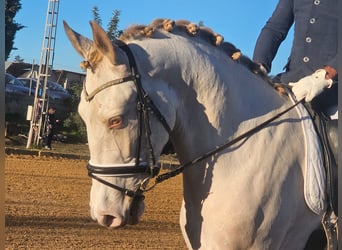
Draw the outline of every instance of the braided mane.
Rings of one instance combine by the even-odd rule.
[[[248,57],[242,54],[240,50],[236,46],[229,42],[225,42],[223,36],[215,32],[208,27],[204,26],[200,26],[187,20],[174,20],[162,18],[157,18],[147,25],[133,25],[127,28],[124,32],[119,38],[120,41],[126,42],[134,40],[140,40],[149,38],[153,38],[153,35],[159,30],[178,34],[182,35],[184,34],[190,37],[199,37],[203,40],[207,42],[211,45],[217,47],[223,51],[227,56],[238,63],[242,64],[246,67],[253,73],[261,77],[281,94],[285,94],[285,90],[283,86],[273,83],[267,73],[261,69],[259,65]]]
[[[119,40],[124,41],[129,41],[133,39],[140,39],[149,38],[153,37],[153,34],[158,30],[163,30],[169,32],[177,33],[177,31],[183,31],[190,36],[198,36],[208,41],[215,46],[220,46],[223,42],[223,36],[214,32],[214,31],[207,27],[203,26],[199,26],[187,20],[179,20],[175,21],[170,19],[159,18],[154,20],[148,25],[133,25],[127,28],[124,32],[119,38]]]

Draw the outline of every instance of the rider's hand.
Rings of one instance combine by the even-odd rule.
[[[301,100],[304,97],[306,102],[310,102],[313,98],[320,94],[325,88],[330,88],[332,85],[333,81],[330,79],[326,79],[326,74],[327,74],[326,70],[322,69],[320,69],[311,75],[305,77],[296,82],[290,82],[289,84],[292,88],[292,90],[297,99],[297,100]]]

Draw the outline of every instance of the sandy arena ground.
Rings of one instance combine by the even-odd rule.
[[[89,213],[89,193],[91,181],[86,172],[86,161],[51,158],[41,158],[29,156],[7,156],[5,167],[5,185],[6,197],[5,201],[6,223],[6,249],[186,249],[178,223],[179,213],[182,197],[182,182],[181,175],[158,185],[151,191],[146,193],[145,204],[145,212],[140,223],[134,226],[127,226],[121,229],[111,230],[100,226],[91,220]]]

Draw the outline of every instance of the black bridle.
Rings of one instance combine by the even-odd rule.
[[[172,171],[159,175],[159,167],[156,167],[156,162],[151,141],[151,133],[149,119],[149,113],[154,114],[169,134],[171,134],[171,130],[164,117],[159,110],[154,104],[149,96],[145,91],[141,83],[140,75],[138,73],[136,63],[130,48],[125,44],[123,42],[117,41],[120,48],[125,51],[128,57],[131,72],[129,76],[123,78],[110,81],[100,86],[89,94],[87,93],[85,83],[83,87],[86,101],[90,102],[96,94],[105,89],[114,85],[121,84],[129,81],[133,81],[137,90],[137,98],[138,128],[138,141],[136,151],[136,161],[134,165],[116,166],[96,166],[89,162],[87,166],[89,176],[103,184],[119,191],[130,197],[143,197],[143,192],[151,189],[147,189],[144,187],[145,181],[143,181],[138,189],[134,191],[111,183],[99,177],[102,176],[121,176],[142,173],[148,174],[150,176],[145,180],[156,177],[154,187],[156,184],[182,173],[184,169],[220,152],[221,151],[244,139],[245,139],[264,128],[269,124],[298,105],[304,100],[297,101],[289,107],[263,122],[257,126],[234,138],[195,159],[184,164]],[[145,128],[145,136],[147,140],[147,144],[149,155],[149,162],[140,162],[140,156],[143,127]]]
[[[131,190],[118,186],[107,181],[99,176],[109,176],[133,174],[141,173],[148,174],[150,178],[152,178],[159,174],[159,167],[156,166],[156,162],[151,140],[151,132],[149,120],[149,115],[150,113],[154,114],[164,127],[169,134],[172,132],[164,117],[159,110],[154,104],[149,96],[145,91],[141,83],[140,76],[137,70],[137,66],[132,53],[128,45],[118,41],[119,47],[127,54],[131,72],[129,76],[122,78],[110,81],[97,88],[89,94],[87,93],[85,83],[84,83],[83,87],[85,95],[85,100],[89,102],[94,98],[96,94],[109,87],[131,81],[133,81],[136,87],[137,95],[138,132],[138,140],[136,150],[136,157],[135,164],[110,167],[97,166],[89,162],[87,163],[88,176],[98,181],[103,184],[122,192],[129,197],[142,196],[143,192],[141,188],[144,183],[139,184],[142,185],[136,190]],[[140,153],[141,149],[143,128],[144,128],[145,135],[147,142],[147,146],[149,154],[149,162],[141,162],[140,157]]]

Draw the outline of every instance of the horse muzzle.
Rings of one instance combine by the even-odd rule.
[[[127,210],[123,211],[114,212],[114,209],[107,209],[97,208],[90,203],[90,213],[93,220],[98,222],[101,225],[108,228],[119,228],[124,226],[127,224],[133,225],[139,223],[140,219],[144,212],[145,208],[144,200],[144,196],[142,194],[134,197],[131,201],[130,205]]]

